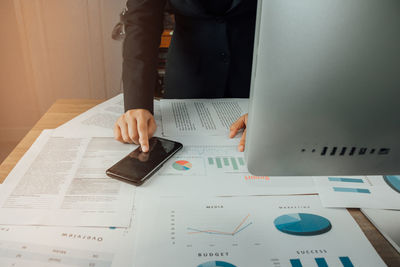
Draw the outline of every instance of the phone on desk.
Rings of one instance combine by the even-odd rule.
[[[164,163],[183,147],[181,143],[157,137],[152,137],[149,141],[149,152],[143,152],[140,146],[106,171],[106,173],[109,177],[133,184],[137,186],[142,184],[153,175],[156,171],[162,167]]]

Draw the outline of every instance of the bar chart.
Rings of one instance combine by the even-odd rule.
[[[355,188],[339,187],[333,187],[333,190],[337,192],[341,192],[356,193],[364,193],[369,194],[371,193],[370,190],[361,188]]]
[[[344,267],[354,267],[354,266],[352,262],[348,256],[341,256],[341,257],[329,259],[329,260],[323,257],[318,257],[313,259],[318,267],[327,267],[332,265],[336,266],[340,264]],[[305,264],[303,264],[301,259],[297,258],[295,259],[291,259],[289,260],[292,267],[299,267],[308,266]]]
[[[329,177],[318,177],[314,178],[321,201],[325,207],[340,208],[362,208],[385,209],[400,209],[400,176],[378,176]]]
[[[207,157],[207,167],[210,169],[227,172],[246,172],[247,170],[244,159],[243,157],[225,156],[219,156],[215,157]]]
[[[333,182],[333,181],[337,182],[354,183],[364,183],[364,181],[362,179],[358,178],[350,178],[334,177],[328,177],[328,180]]]
[[[366,188],[361,188],[358,186],[367,186],[363,178],[347,177],[328,177],[328,181],[335,185],[336,186],[332,186],[332,190],[335,192],[350,193],[371,194],[370,190]]]

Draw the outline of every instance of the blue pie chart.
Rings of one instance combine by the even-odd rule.
[[[301,236],[310,236],[319,235],[328,232],[332,227],[332,226],[329,220],[321,216],[313,214],[303,213],[295,213],[291,214],[288,214],[280,216],[274,220],[274,224],[277,229],[282,232],[287,234]]]
[[[384,179],[387,184],[394,190],[399,193],[400,193],[400,176],[384,176]]]
[[[223,261],[211,261],[204,263],[197,266],[198,267],[236,267],[236,266],[227,262]]]

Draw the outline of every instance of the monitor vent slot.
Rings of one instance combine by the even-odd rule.
[[[367,150],[367,148],[360,148],[359,151],[359,155],[365,155]]]
[[[304,148],[304,147],[300,149],[301,153],[307,153],[305,152],[314,153],[320,151],[320,156],[355,156],[376,155],[380,155],[378,156],[386,155],[390,154],[390,148],[385,147],[379,148],[358,147],[352,146],[354,147],[342,146],[333,146],[331,147],[325,146],[321,148],[316,147],[306,148]]]
[[[390,150],[389,148],[381,148],[378,153],[380,155],[385,155],[389,154]]]

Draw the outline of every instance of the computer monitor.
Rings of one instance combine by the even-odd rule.
[[[317,175],[359,175],[400,174],[400,1],[396,0],[259,0],[258,7],[246,147],[246,157],[249,171],[255,175],[287,176]]]

